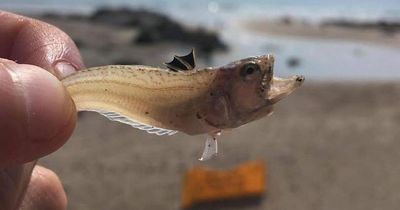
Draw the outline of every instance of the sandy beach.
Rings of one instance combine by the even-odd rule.
[[[279,20],[249,20],[241,22],[241,26],[256,33],[268,35],[284,36],[289,37],[309,39],[336,40],[342,40],[354,42],[359,42],[369,44],[376,44],[391,47],[400,48],[400,32],[389,33],[381,30],[377,27],[366,28],[368,27],[345,27],[340,24],[313,24],[299,20],[283,19]]]
[[[400,120],[400,85],[394,82],[342,83],[324,82],[306,81],[305,85],[292,95],[276,105],[275,112],[272,116],[231,131],[223,132],[219,142],[220,155],[212,161],[198,162],[203,148],[204,136],[190,136],[180,133],[168,137],[152,135],[109,120],[95,113],[81,113],[74,136],[59,150],[38,162],[52,169],[60,176],[69,198],[69,209],[78,210],[98,209],[103,210],[138,209],[146,210],[163,209],[167,210],[180,209],[182,178],[186,170],[199,165],[219,169],[229,168],[248,160],[261,159],[268,164],[268,182],[266,195],[259,203],[238,205],[208,206],[200,209],[295,209],[300,210],[319,209],[386,210],[395,209],[399,207],[400,178],[399,128]],[[92,66],[116,63],[137,63],[149,65],[160,65],[171,58],[173,54],[187,48],[190,44],[166,42],[143,45],[132,43],[132,38],[138,33],[136,29],[62,18],[39,17],[65,30],[77,42],[87,66]],[[258,33],[302,38],[343,39],[368,42],[400,47],[399,34],[387,37],[379,32],[362,31],[333,27],[322,28],[292,23],[288,25],[265,21],[246,23],[244,27]],[[199,57],[199,63],[204,62],[205,57]]]
[[[400,156],[398,151],[400,131],[397,127],[400,123],[399,101],[400,84],[316,84],[306,83],[304,87],[276,106],[275,113],[270,117],[229,132],[224,132],[219,141],[220,153],[216,159],[206,162],[197,161],[202,151],[204,136],[189,136],[180,133],[169,137],[160,137],[148,134],[108,120],[96,114],[87,113],[80,118],[75,133],[68,143],[55,153],[41,160],[40,163],[53,169],[60,175],[69,198],[69,209],[79,210],[94,209],[167,209],[179,209],[183,174],[191,167],[200,165],[219,169],[228,168],[248,160],[263,159],[268,165],[268,184],[265,198],[259,204],[236,207],[228,204],[224,207],[213,208],[209,207],[203,209],[296,209],[300,210],[319,209],[350,209],[354,210],[393,209],[400,205],[398,197],[400,190],[400,183],[398,176],[400,169],[398,162]]]

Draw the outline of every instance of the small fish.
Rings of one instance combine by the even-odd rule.
[[[166,63],[166,69],[137,65],[113,65],[89,68],[75,73],[65,78],[62,82],[71,96],[78,111],[96,111],[111,120],[127,124],[150,133],[160,135],[173,135],[179,131],[190,135],[207,134],[204,151],[200,160],[208,160],[217,154],[217,137],[223,130],[235,128],[273,113],[271,106],[292,92],[304,82],[304,76],[295,76],[288,79],[273,77],[273,71],[274,59],[272,55],[265,55],[247,58],[219,67],[213,68],[195,69],[194,50],[186,56],[175,56],[172,62]]]

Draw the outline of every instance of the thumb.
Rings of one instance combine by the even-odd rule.
[[[9,165],[22,163],[37,159],[54,151],[64,144],[68,137],[70,136],[75,125],[76,115],[74,104],[61,83],[57,78],[47,71],[39,67],[25,64],[20,64],[4,59],[0,59],[0,159],[0,168]]]

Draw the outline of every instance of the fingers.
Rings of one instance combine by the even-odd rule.
[[[67,200],[65,192],[61,183],[58,177],[55,173],[50,170],[40,166],[36,166],[33,171],[30,182],[26,191],[25,197],[23,199],[19,210],[62,210],[66,209],[67,204]]]
[[[54,151],[64,144],[68,137],[70,136],[75,125],[76,117],[76,111],[73,102],[58,79],[45,70],[35,66],[23,64],[17,64],[11,61],[0,59],[0,164],[0,168],[11,165],[23,163],[37,159]]]
[[[63,86],[58,80],[82,68],[83,64],[78,49],[70,38],[63,32],[55,27],[40,21],[6,12],[0,11],[0,130],[0,209],[14,209],[19,202],[29,179],[34,162],[25,163],[39,158],[54,151],[63,145],[72,132],[76,119],[76,111],[73,103]],[[26,195],[23,200],[21,209],[66,209],[66,197],[59,179],[53,172],[41,167],[35,167]]]
[[[40,166],[35,166],[35,161],[21,165],[10,167],[6,169],[0,169],[0,210],[14,210],[19,206],[18,210],[62,210],[66,209],[67,201],[66,195],[62,185],[57,175],[50,170]]]
[[[25,191],[27,185],[28,185],[31,175],[33,169],[36,161],[31,162],[22,165],[14,166],[7,168],[0,169],[0,210],[14,210],[21,202],[23,196],[22,196]]]
[[[43,22],[14,14],[0,11],[0,18],[1,22],[0,29],[0,57],[16,61],[17,63],[32,64],[43,68],[60,78],[62,78],[73,72],[84,67],[78,49],[72,40],[64,32],[53,26]]]

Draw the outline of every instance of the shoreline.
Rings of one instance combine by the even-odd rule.
[[[386,33],[383,31],[376,28],[357,28],[355,22],[353,27],[336,24],[324,24],[324,23],[316,25],[301,21],[286,19],[281,20],[245,20],[240,23],[239,26],[251,32],[263,35],[274,35],[287,37],[300,38],[311,40],[315,39],[322,40],[346,41],[377,45],[400,49],[400,32]]]
[[[164,66],[164,62],[171,60],[173,56],[187,53],[190,49],[195,48],[198,56],[198,64],[205,63],[216,53],[228,51],[228,45],[221,39],[220,34],[204,27],[188,27],[181,22],[175,20],[167,15],[143,9],[139,9],[104,7],[96,10],[88,14],[76,14],[72,13],[62,14],[51,12],[37,14],[33,17],[56,26],[67,33],[71,37],[82,52],[83,59],[88,66],[94,66],[112,64],[135,64],[159,66]]]

